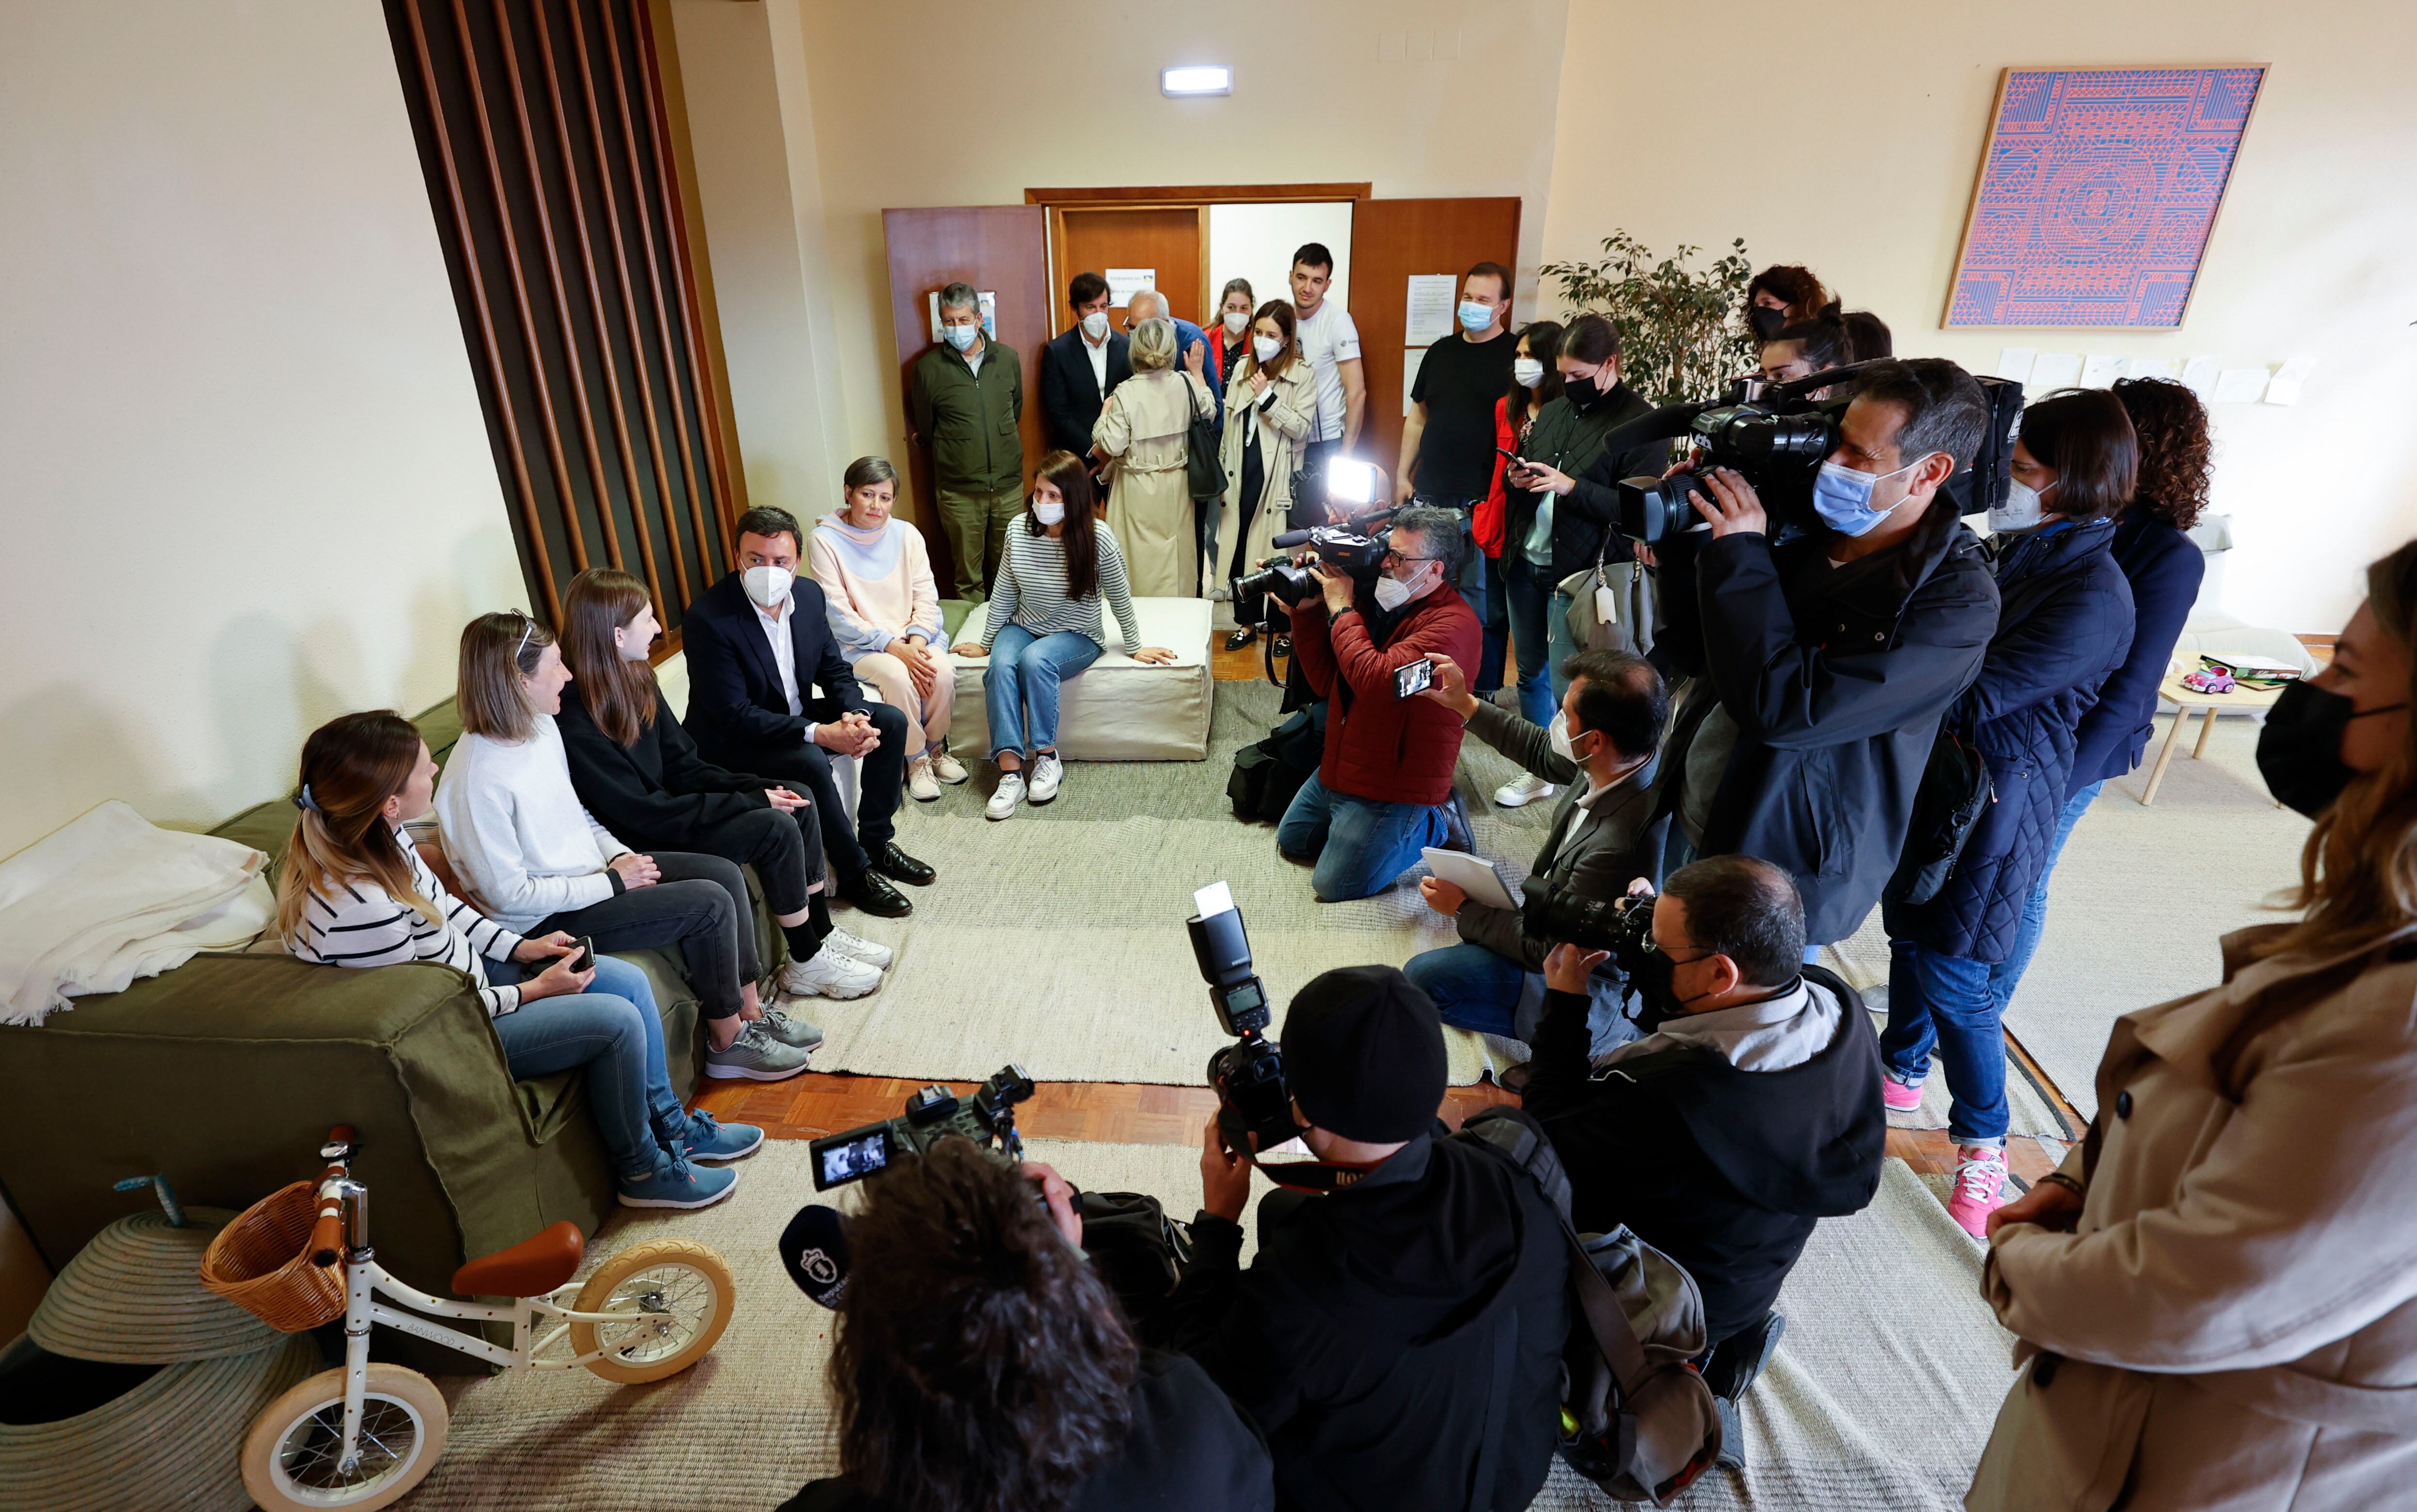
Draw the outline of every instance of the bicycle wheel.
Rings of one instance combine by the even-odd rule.
[[[600,1377],[621,1383],[661,1380],[691,1367],[713,1347],[730,1319],[736,1289],[727,1265],[715,1250],[690,1240],[667,1239],[634,1245],[613,1256],[584,1284],[573,1310],[627,1314],[627,1321],[601,1324],[572,1321],[570,1333],[574,1351],[582,1355],[602,1348],[609,1352],[585,1367]]]
[[[338,1455],[342,1427],[345,1372],[341,1368],[323,1371],[291,1389],[256,1418],[241,1450],[240,1468],[246,1488],[265,1512],[305,1512],[309,1509],[343,1508],[363,1512],[388,1506],[417,1487],[442,1455],[450,1413],[438,1389],[421,1374],[391,1364],[370,1364],[367,1373],[357,1461],[350,1471],[340,1468]]]

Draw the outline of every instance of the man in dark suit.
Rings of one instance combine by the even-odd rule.
[[[1101,274],[1084,270],[1070,282],[1068,299],[1078,323],[1045,344],[1041,354],[1041,385],[1046,445],[1087,458],[1093,446],[1092,432],[1109,393],[1131,374],[1129,336],[1111,329],[1109,287]]]
[[[737,521],[737,570],[692,603],[680,627],[692,690],[684,725],[707,760],[806,786],[818,814],[827,859],[841,896],[870,914],[898,918],[913,908],[889,879],[925,886],[935,878],[935,869],[904,852],[894,840],[894,820],[904,787],[905,715],[889,704],[870,703],[828,630],[823,590],[812,577],[798,573],[803,534],[795,517],[777,508],[755,508]],[[832,778],[831,763],[853,756],[864,758],[854,825]]]

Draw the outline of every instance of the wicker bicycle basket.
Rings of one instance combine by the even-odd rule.
[[[316,1184],[297,1181],[256,1203],[225,1226],[207,1246],[199,1270],[203,1283],[211,1291],[229,1299],[281,1332],[296,1333],[326,1323],[345,1312],[345,1288],[342,1268],[316,1266],[308,1252],[316,1212]]]

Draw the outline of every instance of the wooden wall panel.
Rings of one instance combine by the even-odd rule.
[[[1044,210],[1036,206],[887,209],[883,211],[895,350],[903,406],[911,420],[911,405],[904,403],[915,360],[932,346],[928,297],[956,280],[996,294],[997,339],[1017,353],[1024,380],[1025,403],[1021,424],[1026,481],[1042,451],[1039,394],[1039,355],[1052,332]],[[953,558],[937,520],[929,452],[912,448],[908,462],[915,506],[912,516],[924,535],[937,582],[952,581]]]
[[[1491,260],[1515,271],[1521,202],[1517,197],[1452,199],[1362,200],[1354,206],[1350,277],[1350,313],[1361,338],[1369,401],[1358,451],[1392,473],[1397,458],[1402,429],[1406,277],[1415,274],[1461,274],[1476,262]],[[1511,317],[1513,325],[1525,317],[1515,308]]]

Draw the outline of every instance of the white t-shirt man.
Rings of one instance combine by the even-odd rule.
[[[1346,397],[1339,363],[1361,358],[1361,340],[1349,313],[1333,299],[1326,299],[1313,315],[1297,318],[1296,332],[1302,357],[1312,364],[1316,410],[1310,439],[1314,441],[1341,440],[1346,421]]]

